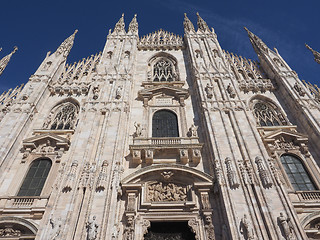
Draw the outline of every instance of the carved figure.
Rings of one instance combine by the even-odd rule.
[[[96,222],[96,216],[93,216],[92,220],[89,220],[86,225],[87,231],[87,240],[95,240],[97,237],[97,230],[99,226]]]
[[[54,152],[54,147],[51,146],[51,141],[49,140],[47,140],[45,144],[40,147],[40,152],[43,153],[50,153]]]
[[[61,232],[62,225],[61,218],[58,218],[56,222],[53,218],[49,218],[51,219],[49,220],[52,228],[51,240],[55,240],[60,236]]]
[[[258,155],[255,159],[256,165],[257,163],[258,170],[262,184],[265,187],[270,187],[272,186],[272,182],[269,175],[267,170],[264,164],[263,163],[262,158],[259,156]]]
[[[207,98],[211,99],[213,96],[213,87],[209,85],[209,84],[208,82],[205,88],[205,91],[207,95]]]
[[[14,230],[14,229],[10,227],[7,227],[3,229],[0,229],[0,237],[8,237],[21,236],[21,231],[19,230]]]
[[[52,120],[53,114],[54,116],[54,111],[51,111],[45,121],[43,125],[43,128],[47,129],[49,126]]]
[[[100,86],[94,86],[92,90],[93,92],[93,99],[95,100],[100,96],[98,95],[100,90],[99,87]]]
[[[295,239],[293,235],[294,231],[294,230],[293,226],[289,217],[287,219],[284,215],[283,212],[280,212],[280,216],[277,218],[278,222],[281,227],[281,231],[282,230],[284,235],[285,235],[286,240],[291,240]]]
[[[190,137],[197,137],[198,136],[197,131],[198,127],[193,124],[192,124],[190,128],[189,129],[189,133]]]
[[[120,86],[119,85],[116,91],[116,99],[120,99],[121,97],[121,95],[122,87]]]
[[[235,90],[234,92],[234,89],[230,83],[229,84],[227,87],[227,91],[232,99],[233,98],[236,96]]]
[[[173,172],[169,171],[165,171],[160,174],[163,176],[164,180],[168,181],[174,174]]]
[[[123,239],[126,240],[133,240],[134,238],[134,220],[132,216],[129,216],[127,219],[127,224],[124,230],[124,232]]]
[[[205,229],[206,235],[208,240],[215,240],[215,236],[214,227],[212,223],[212,219],[211,216],[206,216],[205,219]]]
[[[303,89],[301,85],[296,82],[294,85],[294,89],[298,92],[299,95],[303,97],[306,93]]]
[[[173,201],[187,201],[187,188],[184,186],[179,185],[172,183],[167,183],[158,182],[150,184],[149,184],[147,188],[147,199],[152,202]]]
[[[227,170],[227,174],[229,182],[231,188],[237,188],[239,185],[239,183],[236,172],[234,169],[231,159],[232,158],[227,157],[225,160],[225,162]]]
[[[254,233],[250,223],[247,218],[247,216],[245,213],[244,216],[241,220],[240,225],[240,231],[243,235],[245,239],[249,240],[254,239]]]
[[[136,123],[135,121],[134,125],[136,129],[135,133],[134,134],[135,137],[140,137],[142,134],[142,128],[140,123]]]

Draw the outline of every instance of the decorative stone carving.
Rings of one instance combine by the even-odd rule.
[[[180,161],[182,164],[186,164],[188,161],[188,150],[186,149],[181,149],[179,150],[180,154]]]
[[[59,237],[61,233],[62,229],[62,223],[61,218],[59,218],[56,220],[55,220],[52,218],[50,218],[49,222],[51,226],[51,232],[50,236],[51,234],[50,240],[57,240]]]
[[[275,165],[275,160],[271,158],[269,160],[268,158],[270,169],[271,167],[272,175],[275,177],[276,181],[279,185],[283,184],[283,178],[279,170]]]
[[[135,14],[132,20],[129,25],[128,30],[128,32],[135,33],[139,32],[138,31],[138,23],[136,18],[137,16],[137,14]]]
[[[147,196],[147,201],[154,202],[162,202],[181,201],[187,201],[187,187],[183,185],[179,184],[170,183],[162,182],[153,182],[148,184],[147,185],[147,193],[146,198]]]
[[[186,12],[185,14],[184,12],[184,20],[183,24],[184,26],[184,30],[187,34],[187,32],[191,32],[194,33],[195,31],[194,27],[192,23],[187,16]]]
[[[55,149],[52,145],[50,140],[47,140],[45,144],[41,145],[38,147],[39,151],[40,152],[45,154],[49,153],[53,153],[55,150]]]
[[[204,226],[206,234],[207,240],[215,240],[215,234],[214,227],[212,223],[212,219],[211,216],[205,216],[205,226]]]
[[[320,64],[320,53],[312,49],[309,45],[305,44],[305,45],[312,53],[314,57],[314,60],[318,63]]]
[[[128,193],[128,196],[127,209],[125,209],[129,212],[133,212],[135,211],[136,195],[135,193]]]
[[[98,232],[98,228],[99,226],[96,222],[96,216],[94,216],[93,215],[92,220],[89,220],[86,225],[87,233],[87,240],[93,240],[97,239]]]
[[[229,85],[227,87],[227,91],[229,94],[231,98],[235,98],[236,94],[234,89],[232,85],[229,83]]]
[[[211,99],[213,96],[213,87],[211,86],[210,85],[208,82],[205,88],[205,91],[207,95],[207,98]]]
[[[152,149],[149,149],[145,150],[145,159],[147,164],[151,164],[153,161],[154,150]]]
[[[122,86],[118,86],[118,88],[116,90],[116,99],[120,99],[122,96]]]
[[[107,161],[105,160],[102,165],[101,170],[99,174],[96,186],[96,190],[97,192],[104,191],[106,187],[107,183],[107,169],[108,165],[109,165]]]
[[[268,188],[272,186],[272,182],[269,175],[268,171],[265,166],[261,157],[259,156],[258,155],[255,159],[255,163],[256,162],[259,174],[262,184],[265,188]]]
[[[192,124],[190,128],[189,129],[188,136],[191,137],[198,137],[198,135],[197,131],[198,127],[193,124]]]
[[[302,87],[301,85],[296,82],[294,85],[294,87],[293,87],[295,91],[297,91],[299,95],[303,97],[306,93]]]
[[[70,168],[69,173],[67,175],[66,183],[63,189],[61,190],[64,192],[70,192],[72,190],[74,183],[76,175],[76,170],[78,166],[78,162],[76,159],[72,164]]]
[[[207,210],[211,209],[211,205],[209,197],[209,193],[207,192],[202,192],[200,193],[201,199],[203,210]]]
[[[141,150],[132,150],[132,157],[133,163],[138,164],[142,163],[141,162]]]
[[[174,174],[172,171],[165,171],[161,173],[161,175],[164,179],[165,181],[169,181]]]
[[[199,164],[201,157],[201,153],[200,149],[192,149],[192,162],[195,164]]]
[[[292,240],[297,239],[294,236],[294,228],[292,223],[289,217],[287,219],[284,215],[283,212],[280,212],[280,216],[277,219],[279,225],[281,229],[281,231],[284,236],[286,240]]]
[[[148,229],[151,225],[150,221],[148,220],[143,220],[142,225],[142,231],[143,237],[146,233],[147,235]]]
[[[114,33],[118,34],[121,33],[125,33],[125,27],[124,18],[124,14],[122,14],[121,18],[119,20],[116,24],[114,30],[113,34]]]
[[[9,54],[1,59],[0,62],[0,74],[1,76],[4,70],[8,64],[12,56],[12,55],[19,49],[15,46],[13,51]]]
[[[100,90],[99,88],[99,84],[98,86],[94,86],[92,90],[93,94],[93,98],[94,100],[98,99]]]
[[[181,36],[165,31],[161,29],[151,34],[146,35],[140,38],[138,45],[138,49],[181,49],[183,46],[183,40]]]
[[[235,189],[239,187],[239,183],[237,175],[232,162],[231,158],[227,157],[225,160],[226,167],[227,171],[227,176],[229,181],[230,187],[231,189]]]
[[[47,117],[43,125],[43,128],[47,129],[48,127],[49,129],[49,126],[52,120],[54,113],[54,111],[51,111]]]
[[[132,136],[137,137],[141,137],[142,135],[142,128],[140,123],[136,123],[135,121],[134,125],[136,129],[134,135]]]
[[[127,223],[124,229],[123,238],[123,240],[134,240],[134,217],[132,216],[128,216],[127,219]]]
[[[244,184],[249,185],[249,184],[253,184],[251,169],[251,165],[249,168],[248,165],[248,160],[239,160],[239,167],[241,174],[242,179],[244,183]]]
[[[307,82],[303,80],[303,82],[304,84],[311,93],[313,95],[314,99],[317,103],[320,103],[320,88],[316,85],[310,84],[312,83],[307,83]]]
[[[79,30],[75,30],[73,34],[71,36],[64,40],[64,41],[58,48],[55,53],[56,56],[58,56],[62,54],[64,58],[68,56],[71,49],[73,45],[74,41],[75,35],[78,31]]]
[[[196,240],[200,240],[199,235],[200,235],[199,232],[199,227],[197,222],[195,218],[193,218],[188,221],[188,225],[191,229],[194,234],[195,234],[195,238]]]
[[[0,230],[0,237],[17,237],[21,236],[21,232],[20,230],[16,230],[11,227],[6,227],[1,229]]]
[[[81,187],[86,188],[84,187],[88,187],[91,188],[93,183],[93,178],[92,174],[93,170],[93,166],[91,166],[89,162],[86,162],[84,166],[80,177]]]
[[[255,239],[254,236],[254,232],[252,226],[251,228],[251,223],[248,221],[247,216],[245,213],[244,216],[241,220],[240,223],[240,233],[243,235],[244,239],[248,240]]]
[[[210,32],[210,30],[207,24],[200,16],[198,12],[197,13],[197,23],[198,29],[204,32]]]

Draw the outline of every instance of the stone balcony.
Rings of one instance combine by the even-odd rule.
[[[152,164],[161,159],[161,154],[162,156],[165,151],[165,155],[169,156],[177,162],[183,164],[192,163],[195,165],[199,164],[201,157],[201,149],[203,144],[199,143],[198,137],[173,137],[153,138],[149,138],[137,137],[133,139],[133,144],[129,146],[132,156],[132,160],[134,164],[142,164],[140,163]]]
[[[320,208],[320,190],[316,190],[312,191],[300,191],[290,192],[288,193],[290,198],[292,202],[295,207],[315,207]]]
[[[47,196],[13,196],[9,196],[5,197],[0,197],[0,213],[3,215],[23,215],[27,214],[33,218],[40,219],[44,213],[46,207],[48,202],[49,197]]]

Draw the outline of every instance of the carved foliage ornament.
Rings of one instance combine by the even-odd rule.
[[[147,196],[146,194],[147,201],[154,202],[167,202],[178,201],[182,201],[184,202],[188,200],[188,190],[187,186],[179,184],[163,182],[151,182],[147,184]]]

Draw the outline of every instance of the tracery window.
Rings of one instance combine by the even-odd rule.
[[[256,119],[259,126],[273,126],[288,125],[288,124],[284,117],[278,108],[274,105],[273,104],[260,101],[256,102],[253,108],[253,113]]]
[[[165,81],[169,82],[174,81],[174,72],[172,63],[170,61],[163,59],[162,59],[156,63],[153,67],[153,81],[159,82],[165,82]]]
[[[51,125],[50,129],[54,130],[59,129],[66,129],[64,130],[70,129],[74,129],[76,121],[76,119],[78,111],[77,107],[72,103],[70,102],[66,102],[57,108],[54,115],[53,120],[49,119],[50,122],[51,120]]]
[[[293,155],[285,154],[280,157],[281,162],[290,181],[293,187],[296,191],[301,191],[316,190],[315,186],[312,181],[301,160]]]
[[[165,110],[161,110],[156,112],[153,116],[152,121],[152,137],[177,137],[179,136],[178,129],[178,123],[176,114],[170,111]]]
[[[40,196],[42,190],[52,165],[51,161],[48,159],[40,159],[33,161],[23,182],[17,195],[20,196]]]

